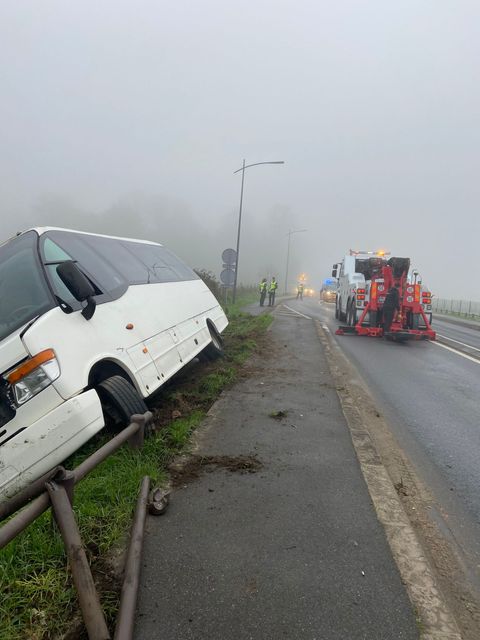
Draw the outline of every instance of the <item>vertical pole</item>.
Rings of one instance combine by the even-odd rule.
[[[235,274],[233,292],[233,296],[232,303],[234,304],[236,300],[237,282],[238,273],[239,257],[239,252],[241,229],[242,208],[243,202],[244,179],[245,173],[245,159],[243,160],[242,173],[241,189],[240,200],[239,212],[238,225],[237,240],[236,251],[236,259]]]
[[[122,587],[118,618],[115,633],[114,640],[131,640],[133,637],[136,607],[140,577],[141,563],[145,525],[147,510],[148,496],[150,488],[150,478],[146,475],[142,480],[132,527],[129,547],[125,565],[124,580]]]
[[[65,547],[87,633],[90,640],[111,640],[94,582],[68,495],[64,487],[52,481],[46,484],[55,516]]]
[[[291,229],[288,234],[287,251],[286,272],[285,279],[285,283],[284,294],[287,295],[288,291],[287,292],[288,282],[289,263],[290,245],[290,241],[292,233]]]

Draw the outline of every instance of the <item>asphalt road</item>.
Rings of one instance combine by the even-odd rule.
[[[402,448],[407,452],[419,475],[428,485],[445,516],[440,524],[465,554],[471,573],[470,578],[478,590],[480,583],[480,414],[479,408],[480,388],[480,331],[434,318],[433,327],[440,336],[438,344],[422,342],[400,344],[377,339],[352,336],[334,336],[341,348],[363,377],[383,414],[388,420]],[[333,335],[337,325],[334,315],[334,306],[307,298],[302,301],[292,300],[285,303],[308,316],[322,320]]]

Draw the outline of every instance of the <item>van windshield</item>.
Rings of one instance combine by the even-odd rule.
[[[44,313],[54,305],[38,260],[36,244],[37,244],[37,235],[33,232],[28,232],[0,246],[0,341],[36,317]]]

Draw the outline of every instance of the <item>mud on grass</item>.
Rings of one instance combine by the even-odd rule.
[[[270,315],[255,317],[240,313],[235,307],[229,314],[230,324],[224,334],[226,357],[214,363],[199,363],[190,366],[164,387],[150,404],[157,421],[155,433],[146,440],[142,450],[137,451],[124,447],[108,458],[75,488],[74,509],[110,629],[113,633],[120,592],[123,551],[130,526],[141,480],[144,475],[150,475],[155,485],[167,482],[169,463],[183,450],[195,428],[200,424],[206,412],[221,392],[242,374],[241,366],[253,352],[264,347],[265,332],[271,321]],[[49,513],[46,513],[0,552],[0,586],[2,597],[0,604],[0,636],[2,640],[79,640],[85,638],[70,575],[67,570],[62,541]],[[65,463],[71,469],[106,441],[107,435],[102,433]],[[234,461],[217,461],[199,465],[204,472],[219,467],[234,471]],[[260,462],[237,460],[237,471],[252,472]]]

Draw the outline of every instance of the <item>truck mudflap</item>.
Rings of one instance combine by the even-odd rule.
[[[436,333],[431,329],[421,330],[407,329],[395,330],[384,333],[383,328],[381,327],[365,327],[358,324],[354,326],[339,326],[335,333],[338,335],[359,335],[371,337],[384,337],[390,340],[401,342],[409,340],[430,340],[434,341],[436,338]]]

